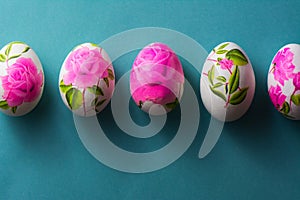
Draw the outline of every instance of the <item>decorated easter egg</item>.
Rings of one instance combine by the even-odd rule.
[[[203,66],[200,82],[201,97],[204,105],[210,114],[217,119],[221,121],[233,121],[238,119],[244,115],[250,106],[255,92],[255,78],[252,66],[248,57],[241,47],[234,43],[230,42],[225,42],[215,47],[209,54]]]
[[[143,48],[138,54],[133,64],[130,76],[130,89],[132,98],[139,108],[148,113],[155,115],[160,115],[170,111],[176,107],[182,97],[184,81],[184,75],[181,63],[178,57],[172,49],[165,44],[161,43],[152,43]],[[151,113],[150,109],[154,109]],[[156,107],[156,109],[152,108]]]
[[[300,44],[289,44],[282,47],[275,55],[270,66],[268,73],[268,90],[271,101],[275,107],[281,114],[290,119],[299,120],[300,118]]]
[[[94,116],[102,110],[104,109],[112,97],[115,86],[115,76],[113,67],[109,57],[105,50],[95,44],[89,43],[84,43],[74,48],[67,56],[61,68],[59,78],[59,90],[64,104],[75,114],[81,116]]]
[[[3,47],[0,51],[0,111],[8,115],[13,116],[20,116],[24,115],[28,113],[35,108],[39,101],[42,95],[44,86],[44,75],[42,65],[38,57],[34,51],[26,44],[22,42],[15,41],[10,43]]]

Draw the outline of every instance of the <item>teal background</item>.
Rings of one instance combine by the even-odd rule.
[[[288,43],[300,43],[300,1],[270,1],[238,0],[218,1],[214,0],[204,1],[107,1],[35,0],[21,1],[3,0],[0,7],[0,47],[14,40],[23,41],[30,45],[39,56],[44,68],[46,82],[43,97],[34,111],[24,117],[14,118],[0,114],[0,199],[300,199],[300,122],[286,119],[275,110],[268,97],[266,81],[269,65],[274,55],[279,48]],[[188,151],[176,162],[164,169],[146,174],[129,174],[116,171],[105,166],[92,157],[80,142],[73,121],[72,115],[61,101],[57,85],[60,66],[70,50],[78,44],[89,41],[98,43],[117,33],[133,28],[150,26],[169,28],[186,34],[194,39],[208,51],[223,41],[232,41],[238,44],[247,52],[255,71],[257,87],[253,103],[246,115],[238,121],[226,124],[220,139],[214,149],[205,159],[199,160],[197,156],[208,126],[210,117],[199,97],[199,76],[190,64],[183,61],[185,74],[197,93],[201,112],[201,119],[197,136]],[[99,116],[113,141],[126,144],[131,138],[123,137],[112,121],[104,118],[111,115],[108,107]],[[135,55],[133,51],[127,58],[122,58],[114,63],[117,79],[129,68]],[[151,149],[151,145],[162,147],[161,143],[169,141],[173,137],[167,136],[166,141],[157,139],[145,143],[145,150]],[[142,118],[139,123],[147,123],[146,118]],[[135,150],[130,145],[129,150]]]

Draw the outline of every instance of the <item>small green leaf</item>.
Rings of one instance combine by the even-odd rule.
[[[12,44],[11,42],[6,49],[5,51],[5,55],[8,56],[9,56],[10,50],[11,52]]]
[[[235,67],[229,79],[229,94],[232,94],[233,93],[238,89],[239,85],[239,78],[240,74],[238,66],[235,66]]]
[[[168,103],[164,105],[169,109],[173,110],[179,103],[178,99],[176,98],[174,102]]]
[[[219,47],[218,50],[224,49],[225,47],[229,45],[229,43],[225,43]]]
[[[214,85],[213,80],[214,80],[215,72],[215,65],[212,65],[211,69],[208,71],[208,76],[209,82],[213,85]]]
[[[219,82],[218,82],[212,86],[214,87],[212,88],[217,88],[223,86],[221,85],[225,85],[223,83]]]
[[[107,87],[109,87],[109,82],[108,78],[103,78],[103,79],[105,82]]]
[[[66,99],[70,108],[72,109],[70,110],[75,110],[79,108],[82,105],[83,101],[83,95],[81,91],[75,88],[73,88],[69,89],[66,93]]]
[[[30,49],[30,47],[29,46],[25,47],[25,49],[21,52],[24,53],[25,53],[29,51]]]
[[[11,45],[16,44],[26,44],[23,42],[19,41],[15,41],[10,43]]]
[[[217,59],[218,62],[222,60],[221,56],[220,58],[219,56]]]
[[[244,100],[247,95],[248,87],[244,88],[242,88],[242,89],[235,92],[230,98],[229,103],[233,105],[235,105],[239,104],[244,101]]]
[[[0,54],[0,62],[5,62],[6,60],[6,56],[2,54]]]
[[[7,101],[3,100],[4,101],[0,101],[0,108],[5,110],[9,109],[9,105],[8,105]]]
[[[93,107],[96,106],[97,103],[99,99],[97,96],[91,103],[92,108]]]
[[[244,54],[238,49],[233,49],[229,51],[226,54],[226,58],[230,60],[232,60],[234,65],[242,66],[247,64],[248,62],[248,61]]]
[[[14,55],[8,58],[8,60],[9,60],[20,57],[22,55],[20,54],[16,54],[18,55]]]
[[[107,69],[108,71],[108,75],[109,79],[114,80],[114,74],[112,70],[111,69]]]
[[[209,86],[212,92],[216,95],[221,98],[226,102],[226,98],[224,94],[221,92],[215,89],[211,86]]]
[[[95,85],[93,87],[89,87],[87,88],[89,92],[93,94],[98,95],[104,96],[104,94],[102,90],[99,86]]]
[[[100,107],[106,100],[107,99],[104,99],[100,101],[96,104],[96,108]]]
[[[218,54],[223,54],[229,51],[227,50],[219,50],[215,53]]]
[[[12,112],[15,114],[17,110],[17,106],[15,106],[11,108]]]
[[[292,102],[296,105],[299,106],[300,104],[300,94],[296,94],[298,95],[292,95],[291,98]]]
[[[284,102],[281,109],[280,110],[284,115],[288,115],[288,114],[290,111],[290,104],[289,106],[288,102]]]
[[[223,76],[218,76],[216,79],[222,82],[226,82],[226,78]]]
[[[72,88],[72,87],[71,83],[70,85],[65,85],[62,79],[60,82],[60,83],[59,87],[61,91],[65,94],[66,92]]]
[[[90,43],[90,45],[96,47],[100,47],[98,45],[94,43]]]

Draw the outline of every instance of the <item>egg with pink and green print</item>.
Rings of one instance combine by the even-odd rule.
[[[289,119],[300,120],[300,44],[287,44],[277,51],[271,63],[268,73],[268,91],[270,99],[276,110]]]
[[[115,87],[115,76],[113,66],[109,57],[105,50],[97,45],[92,43],[85,43],[77,46],[69,53],[62,65],[60,72],[58,84],[61,97],[67,108],[77,115],[86,117],[93,116],[102,111],[110,101]]]
[[[236,44],[232,42],[224,42],[215,47],[209,54],[203,66],[200,81],[200,90],[202,102],[210,114],[215,118],[221,121],[235,121],[244,115],[249,108],[253,99],[255,90],[255,78],[253,69],[250,61],[244,50]]]
[[[175,52],[168,46],[162,43],[157,42],[145,46],[138,54],[134,61],[130,75],[130,91],[133,99],[137,106],[147,113],[154,115],[161,115],[174,109],[179,102],[183,94],[184,78],[183,68],[179,59]]]
[[[26,114],[33,110],[37,105],[41,98],[43,92],[44,84],[44,74],[43,70],[42,65],[38,57],[31,47],[24,43],[19,41],[15,41],[10,43],[3,47],[0,51],[0,111],[10,116],[21,116]]]

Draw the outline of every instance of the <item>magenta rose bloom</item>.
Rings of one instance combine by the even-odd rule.
[[[292,63],[294,55],[290,50],[290,48],[286,48],[277,53],[273,61],[274,67],[274,76],[275,80],[280,82],[281,85],[284,85],[284,81],[294,77],[293,70],[295,69],[295,65]]]
[[[94,84],[98,82],[100,78],[104,78],[108,76],[107,68],[111,65],[103,58],[99,50],[97,49],[90,50],[88,47],[82,47],[71,53],[65,63],[65,68],[67,72],[63,77],[64,82],[67,86],[71,84],[80,88],[85,88],[90,87]]]
[[[283,94],[282,93],[281,89],[279,85],[276,85],[276,87],[272,86],[270,87],[269,91],[269,95],[274,106],[278,109],[280,109],[285,101],[286,100],[286,96]]]
[[[293,83],[295,87],[295,90],[300,90],[300,72],[299,72],[295,74],[294,73]]]
[[[160,43],[153,43],[141,50],[134,62],[130,78],[130,83],[131,93],[134,100],[136,104],[143,103],[146,101],[151,101],[156,104],[164,105],[175,101],[176,97],[179,97],[181,86],[184,82],[184,78],[182,66],[176,54],[167,45]]]
[[[231,69],[233,65],[233,61],[231,60],[229,60],[225,58],[219,61],[219,62],[221,69],[223,69],[228,70],[226,69],[230,70]]]
[[[7,68],[8,75],[1,77],[2,81],[2,86],[4,90],[3,98],[5,99],[10,107],[20,106],[23,102],[31,102],[37,99],[40,94],[43,83],[43,76],[42,71],[38,72],[37,68],[34,63],[30,58],[18,58],[15,63]]]

